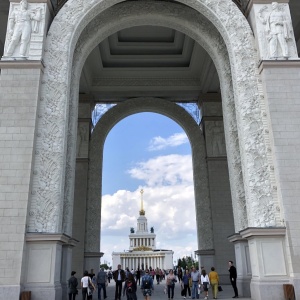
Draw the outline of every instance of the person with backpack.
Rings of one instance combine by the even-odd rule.
[[[153,278],[152,277],[149,273],[149,271],[150,270],[146,269],[145,274],[142,278],[141,288],[143,291],[143,295],[145,300],[151,300],[152,290],[154,290],[153,282]]]
[[[126,293],[127,299],[128,300],[137,300],[137,294],[136,296],[137,286],[133,274],[129,274],[125,282],[123,290],[123,295],[124,297]]]
[[[103,296],[105,300],[107,297],[106,293],[107,277],[106,271],[105,273],[103,266],[98,273],[97,276],[98,295],[98,300],[101,300],[101,291],[103,288]]]

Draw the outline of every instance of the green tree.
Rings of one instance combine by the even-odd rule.
[[[110,269],[109,268],[109,266],[105,263],[106,264],[102,264],[101,263],[100,268],[104,268],[106,270]]]
[[[198,261],[193,259],[193,257],[191,256],[186,256],[182,258],[179,258],[178,261],[178,266],[180,261],[180,266],[184,269],[189,268],[187,269],[191,269],[192,265],[193,266],[196,268],[198,268],[199,264],[198,266]]]

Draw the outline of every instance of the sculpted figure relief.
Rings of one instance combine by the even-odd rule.
[[[226,155],[225,139],[223,123],[215,121],[213,122],[208,123],[208,126],[206,126],[207,135],[207,139],[209,144],[210,145],[209,150],[211,156],[221,156]]]
[[[9,17],[8,26],[8,40],[9,42],[5,56],[12,57],[18,44],[20,43],[20,50],[19,57],[26,57],[31,36],[32,31],[34,32],[38,32],[38,22],[41,21],[42,16],[41,12],[42,8],[38,8],[35,10],[28,10],[28,4],[27,0],[21,0],[20,7],[15,9]]]
[[[263,13],[269,9],[266,5],[260,10],[258,14],[259,18],[265,26],[265,30],[267,35],[267,39],[269,44],[269,59],[277,59],[280,57],[287,59],[289,58],[288,40],[291,39],[291,30],[290,19],[287,15],[279,6],[277,2],[272,2],[272,8],[271,12]]]

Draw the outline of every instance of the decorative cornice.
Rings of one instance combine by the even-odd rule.
[[[264,61],[260,61],[260,63],[258,67],[259,69],[259,73],[261,73],[264,69],[271,68],[300,68],[300,60],[262,60]]]
[[[43,72],[45,67],[43,61],[25,60],[21,60],[7,61],[4,60],[0,61],[0,69],[41,69]]]
[[[105,254],[102,252],[84,252],[84,257],[87,258],[96,258],[101,257]]]
[[[195,254],[199,256],[202,255],[200,256],[211,255],[215,255],[215,251],[214,249],[210,249],[208,250],[198,250],[194,251]]]
[[[223,120],[223,116],[203,116],[202,119],[202,121],[221,121]]]
[[[209,161],[227,161],[227,156],[222,156],[218,157],[206,157],[206,160]]]
[[[133,251],[153,251],[153,249],[149,247],[144,246],[140,246],[140,247],[133,248]]]
[[[145,78],[94,78],[93,82],[93,86],[99,86],[103,87],[108,86],[161,86],[196,86],[198,87],[200,82],[201,82],[200,78]]]
[[[228,241],[232,243],[237,242],[247,242],[247,240],[243,238],[242,237],[239,233],[236,233],[232,235],[227,237]]]
[[[275,236],[285,236],[286,234],[286,228],[284,227],[273,227],[265,228],[253,227],[249,227],[239,232],[242,238],[247,238],[247,239],[256,237],[261,236],[268,236],[266,237]]]
[[[79,241],[67,235],[63,234],[59,234],[43,233],[27,233],[26,236],[26,242],[55,242],[73,246],[75,246]]]

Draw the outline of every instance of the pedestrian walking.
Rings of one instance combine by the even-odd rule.
[[[234,291],[235,295],[234,294],[233,298],[238,298],[238,290],[236,284],[237,277],[237,273],[236,269],[233,264],[233,261],[229,261],[228,263],[229,267],[228,272],[229,270],[230,277],[230,281]]]

